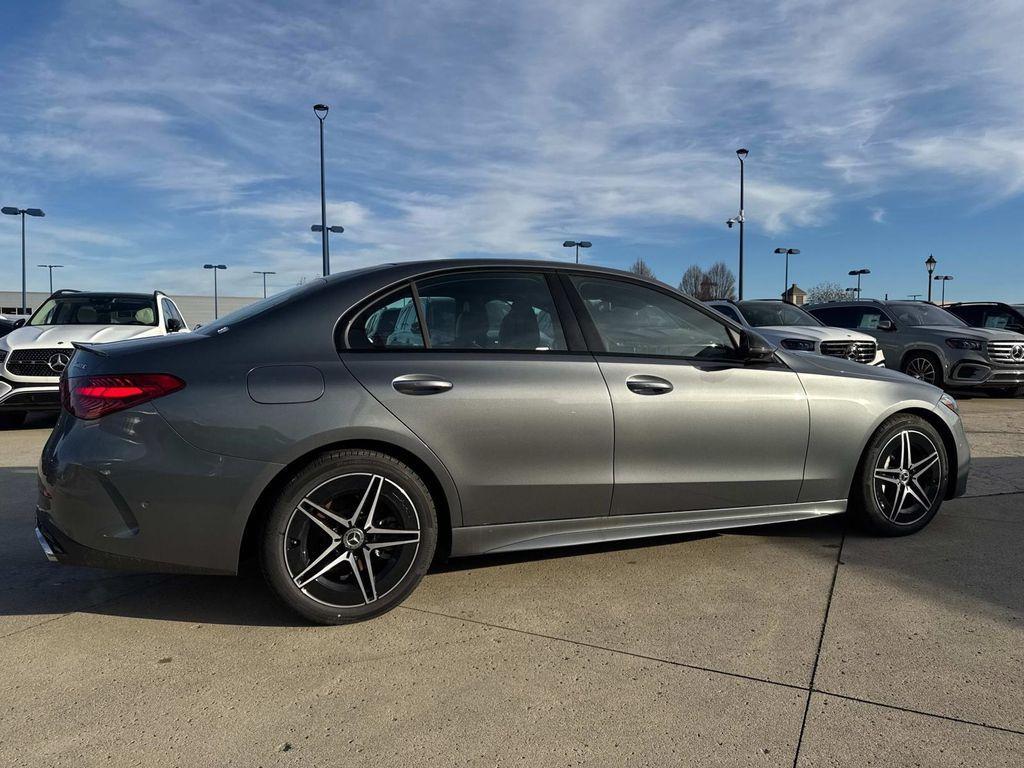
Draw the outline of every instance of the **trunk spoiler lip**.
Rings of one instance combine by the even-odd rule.
[[[103,357],[109,357],[108,353],[100,348],[101,345],[91,343],[77,342],[72,342],[72,346],[77,350],[82,350]]]

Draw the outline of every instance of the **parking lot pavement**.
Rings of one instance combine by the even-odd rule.
[[[44,421],[0,437],[0,766],[177,765],[427,765],[1018,766],[1024,763],[1024,498],[1024,401],[976,399],[961,404],[976,460],[968,497],[949,503],[929,528],[916,536],[881,541],[847,530],[842,517],[732,533],[457,561],[434,570],[405,606],[376,621],[343,628],[307,627],[279,608],[256,577],[216,578],[134,575],[53,566],[44,560],[32,535],[35,460],[48,431]]]

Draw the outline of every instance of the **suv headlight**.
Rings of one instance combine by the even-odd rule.
[[[957,401],[951,396],[947,394],[943,394],[940,398],[939,402],[953,412],[959,415],[959,409]]]
[[[781,344],[785,349],[797,351],[807,351],[811,352],[815,351],[815,342],[810,340],[796,339],[789,338],[791,339],[782,339]]]
[[[954,337],[952,338],[947,338],[945,342],[950,348],[956,349],[982,351],[983,345],[980,340],[964,337]]]

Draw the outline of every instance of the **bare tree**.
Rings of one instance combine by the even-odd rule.
[[[633,265],[631,266],[629,271],[641,277],[651,279],[656,279],[654,272],[642,258],[637,258]]]
[[[736,296],[735,288],[736,286],[736,279],[734,274],[728,266],[723,262],[717,262],[708,269],[706,275],[712,284],[709,291],[711,298],[714,299],[735,300]]]
[[[806,300],[807,303],[820,303],[830,301],[836,301],[848,299],[848,293],[843,289],[839,283],[826,281],[817,284],[808,290]]]
[[[678,287],[679,290],[692,296],[697,296],[700,290],[700,286],[701,282],[704,277],[704,271],[697,265],[691,265],[684,273]]]

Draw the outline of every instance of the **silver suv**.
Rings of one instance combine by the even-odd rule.
[[[826,324],[856,330],[874,336],[884,353],[887,366],[937,386],[960,388],[984,388],[1006,396],[1024,394],[1024,335],[1006,330],[971,327],[950,312],[928,302],[863,300],[832,302],[807,307],[808,311]]]
[[[874,338],[866,334],[841,328],[828,327],[814,316],[795,305],[778,300],[761,299],[736,302],[721,300],[707,301],[709,306],[745,327],[756,329],[757,333],[775,345],[791,351],[816,353],[850,360],[876,366],[884,365],[884,357]]]

